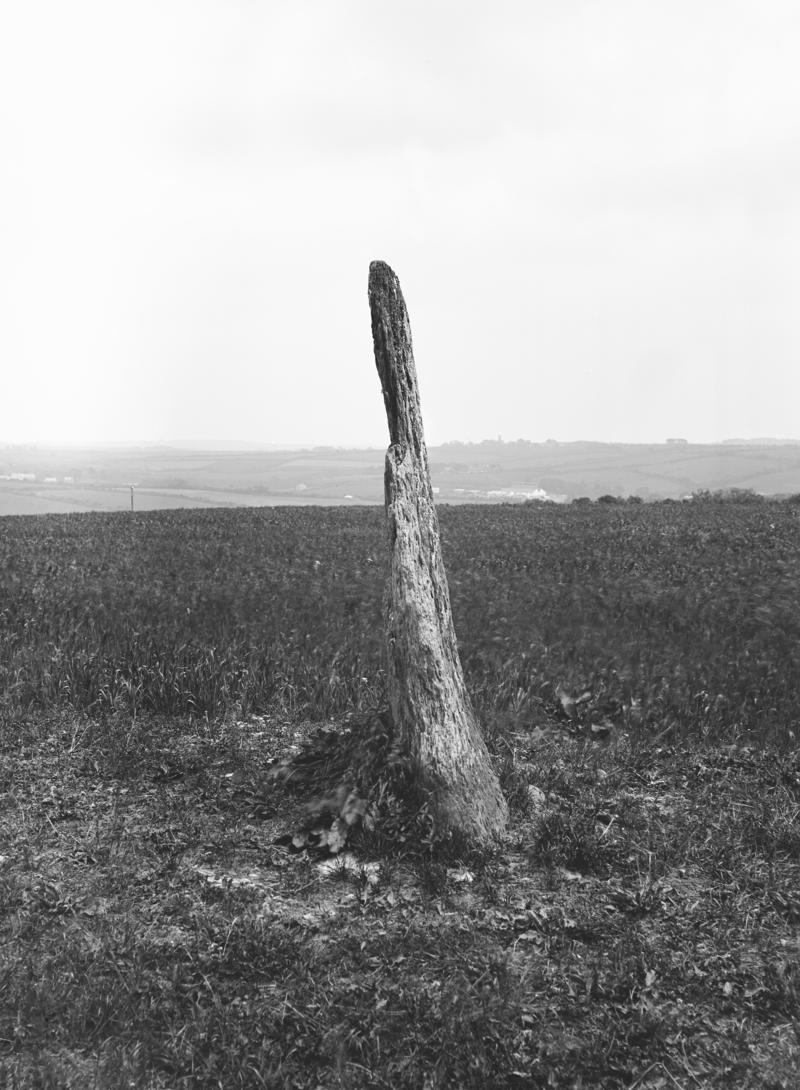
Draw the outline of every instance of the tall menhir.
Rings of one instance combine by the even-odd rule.
[[[388,696],[395,726],[410,753],[422,786],[430,792],[433,813],[439,830],[456,832],[480,844],[498,838],[508,822],[508,809],[467,692],[457,648],[423,430],[409,319],[398,278],[387,264],[376,260],[370,264],[369,293],[375,359],[381,382],[390,435],[385,462],[385,493],[390,563],[384,603]]]

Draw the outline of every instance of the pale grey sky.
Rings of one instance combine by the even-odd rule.
[[[704,441],[736,436],[800,436],[800,7],[792,0],[424,0],[130,0],[27,0],[4,6],[0,21],[0,441],[190,438],[385,445],[386,424],[373,361],[366,289],[369,261],[380,257],[396,269],[410,308],[428,442],[491,437],[658,441],[669,435]]]

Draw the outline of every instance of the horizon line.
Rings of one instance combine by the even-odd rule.
[[[198,451],[283,452],[335,450],[336,451],[370,451],[385,450],[389,443],[339,443],[314,441],[300,442],[269,442],[265,440],[217,438],[198,438],[142,439],[50,439],[0,440],[0,450],[44,449],[134,449],[153,448],[170,449],[190,447]],[[564,440],[549,438],[543,440],[522,438],[505,440],[501,437],[485,438],[477,440],[453,439],[426,443],[431,448],[454,446],[474,447],[483,445],[504,446],[564,446],[581,444],[607,446],[713,446],[800,445],[800,438],[788,437],[758,436],[699,440],[680,437],[646,440],[618,440],[585,438]]]

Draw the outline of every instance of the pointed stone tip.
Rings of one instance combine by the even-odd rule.
[[[382,260],[374,260],[370,263],[369,272],[369,286],[376,285],[381,282],[397,282],[398,278],[390,266]]]

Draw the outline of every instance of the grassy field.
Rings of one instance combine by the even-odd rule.
[[[371,808],[338,859],[292,847],[308,798],[342,779],[342,769],[319,766],[312,783],[283,783],[272,771],[324,723],[344,738],[368,737],[384,699],[380,609],[385,557],[382,511],[369,508],[250,509],[41,516],[5,519],[0,539],[0,1084],[23,1088],[323,1087],[794,1088],[800,1085],[800,778],[797,647],[800,612],[800,507],[789,502],[441,508],[445,558],[467,680],[513,811],[508,841],[486,855],[441,839],[388,774],[365,786]]]

